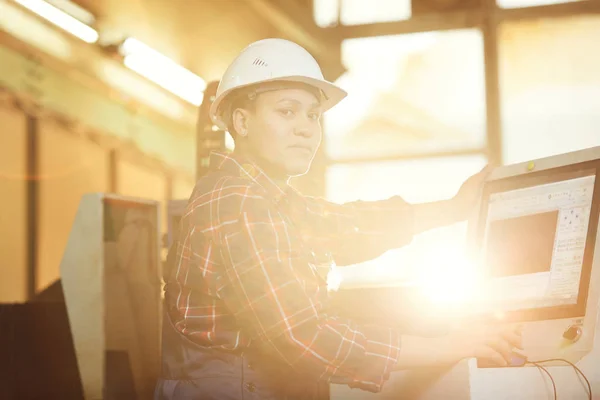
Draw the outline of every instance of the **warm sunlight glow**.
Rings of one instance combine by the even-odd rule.
[[[431,303],[440,304],[447,301],[451,304],[458,304],[466,301],[478,291],[475,270],[466,258],[466,244],[467,226],[466,221],[432,230],[415,236],[410,244],[402,248],[391,250],[375,259],[356,265],[339,267],[331,278],[331,287],[352,288],[370,286],[419,286]],[[462,182],[485,165],[485,157],[475,156],[462,156],[420,160],[379,162],[349,165],[334,165],[327,169],[327,197],[338,204],[356,200],[373,200],[384,199],[396,195],[413,204],[448,199],[455,195]]]
[[[328,156],[335,161],[355,158],[380,157],[411,153],[424,153],[482,147],[485,143],[485,107],[483,41],[481,33],[474,28],[440,32],[430,32],[343,40],[342,45],[342,60],[348,71],[335,82],[350,93],[346,99],[327,113],[324,118]]]
[[[481,282],[477,269],[473,263],[467,258],[462,250],[454,247],[441,245],[436,247],[435,251],[431,251],[431,256],[428,261],[430,264],[421,266],[423,271],[417,279],[417,285],[423,292],[428,300],[436,306],[451,307],[470,305],[479,301],[481,296],[480,290]]]
[[[340,269],[334,268],[329,272],[329,273],[327,277],[327,283],[328,291],[337,291],[339,288],[341,284],[342,280],[342,275],[339,270]]]

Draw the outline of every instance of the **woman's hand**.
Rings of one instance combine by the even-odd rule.
[[[514,328],[485,326],[474,326],[455,331],[445,336],[433,338],[426,338],[411,336],[404,336],[402,340],[400,356],[395,369],[400,370],[421,367],[449,366],[455,364],[464,359],[471,358],[476,358],[489,361],[500,366],[507,366],[511,359],[511,352],[515,349],[522,349],[522,341],[520,329]]]
[[[491,362],[499,366],[506,366],[511,362],[512,352],[516,349],[522,350],[522,338],[520,328],[495,326],[474,326],[449,334],[445,339],[445,343],[443,346],[452,357],[460,359],[469,358],[476,358]]]
[[[484,182],[493,170],[493,168],[488,165],[478,173],[467,179],[461,186],[455,197],[451,200],[453,212],[459,221],[468,219],[470,213],[476,205],[478,200],[480,197]]]
[[[456,195],[451,199],[434,202],[417,204],[413,205],[414,213],[414,224],[413,229],[415,235],[436,228],[449,225],[469,219],[471,213],[476,205],[481,194],[481,190],[486,179],[492,171],[492,167],[488,166],[478,173],[472,176],[464,182]]]

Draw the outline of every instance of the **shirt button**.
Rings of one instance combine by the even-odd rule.
[[[255,390],[255,384],[251,382],[250,382],[246,384],[246,389],[250,392],[254,392]]]
[[[360,232],[359,231],[359,229],[356,225],[354,228],[353,226],[353,231],[356,233]]]

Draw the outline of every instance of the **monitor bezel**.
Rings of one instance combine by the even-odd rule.
[[[523,322],[571,318],[580,318],[585,316],[597,232],[600,206],[600,159],[555,167],[489,181],[484,185],[477,227],[476,245],[480,252],[484,247],[484,240],[487,220],[488,206],[490,196],[495,193],[532,187],[548,183],[559,182],[575,178],[563,178],[566,174],[589,170],[595,177],[586,244],[585,244],[577,303],[575,304],[504,311],[500,310],[503,320],[507,322]]]

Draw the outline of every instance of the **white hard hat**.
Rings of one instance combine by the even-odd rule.
[[[324,79],[322,72],[317,62],[307,50],[295,43],[282,39],[264,39],[251,44],[242,51],[229,66],[219,84],[214,102],[211,106],[210,115],[214,123],[225,129],[227,123],[222,120],[223,110],[219,108],[223,101],[232,91],[249,86],[262,83],[279,81],[304,83],[320,90],[324,96],[321,102],[323,112],[330,109],[344,98],[347,94],[344,90]]]

